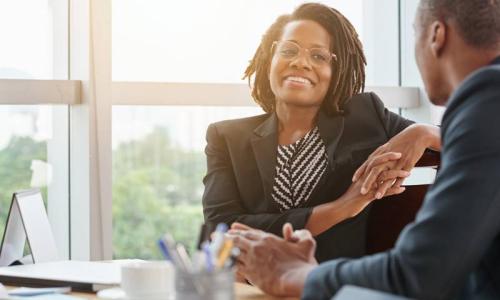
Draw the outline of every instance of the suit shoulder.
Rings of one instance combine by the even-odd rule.
[[[467,98],[474,94],[474,95],[481,94],[490,94],[492,93],[497,95],[500,94],[500,65],[490,65],[482,68],[476,71],[467,77],[462,84],[457,90],[452,97],[455,98]]]
[[[379,119],[379,115],[384,111],[385,107],[383,103],[380,99],[376,94],[372,92],[364,93],[357,94],[350,98],[345,104],[344,108],[346,115],[346,120],[350,121],[358,122],[360,119],[372,122]]]
[[[496,112],[500,110],[500,101],[497,100],[500,96],[500,66],[496,65],[497,66],[489,66],[482,68],[470,75],[454,93],[450,99],[443,120],[443,125],[447,124],[450,119],[454,119],[453,116],[458,115],[477,118],[480,116],[488,115],[492,113],[497,114]]]
[[[347,101],[345,106],[345,110],[348,114],[351,112],[367,112],[371,114],[376,112],[379,113],[383,112],[386,108],[384,103],[376,93],[372,92],[363,92],[365,93],[360,93],[353,96]]]
[[[353,96],[347,101],[346,102],[345,108],[349,110],[352,109],[370,106],[368,107],[373,107],[374,103],[378,100],[380,101],[379,97],[375,94],[372,92],[363,92],[365,93],[360,93]]]
[[[470,76],[471,80],[478,81],[484,81],[491,82],[489,81],[499,82],[500,80],[500,65],[489,65],[478,70]]]

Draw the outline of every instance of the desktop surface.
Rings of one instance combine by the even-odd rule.
[[[252,286],[240,283],[235,283],[235,288],[236,300],[278,300],[276,299],[285,300],[298,300],[298,298],[278,298],[270,296],[265,294],[257,288]],[[86,293],[74,292],[69,294],[83,299],[90,300],[97,300],[99,299],[96,294],[90,293]],[[16,287],[9,286],[8,289],[12,289]]]

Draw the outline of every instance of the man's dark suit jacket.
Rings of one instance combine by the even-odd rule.
[[[224,121],[210,125],[207,131],[207,173],[204,179],[205,189],[203,197],[204,219],[209,226],[222,222],[230,224],[236,221],[279,235],[285,222],[290,222],[296,230],[304,228],[313,207],[336,199],[344,193],[350,185],[352,176],[357,167],[363,163],[371,152],[408,126],[411,122],[387,110],[377,96],[372,93],[358,94],[350,99],[346,107],[346,115],[328,116],[321,111],[318,116],[317,124],[326,148],[329,167],[311,195],[310,199],[301,207],[281,212],[271,196],[272,185],[274,181],[278,140],[278,122],[275,114],[268,114],[242,119]],[[365,229],[368,210],[354,218],[347,220],[316,237],[318,248],[316,255],[318,262],[337,257],[357,257],[365,254]]]
[[[401,234],[394,248],[387,252],[352,260],[336,260],[320,265],[308,277],[302,299],[329,299],[342,285],[349,284],[395,293],[418,299],[500,299],[500,73],[500,57],[489,66],[482,68],[469,76],[451,97],[442,121],[442,142],[441,167],[434,184],[428,193],[414,223],[408,225]]]

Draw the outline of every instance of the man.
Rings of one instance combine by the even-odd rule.
[[[289,224],[284,227],[284,239],[237,224],[233,226],[234,242],[242,251],[239,260],[239,271],[250,281],[269,293],[277,295],[302,296],[303,299],[329,299],[345,284],[361,286],[420,299],[500,299],[500,61],[500,0],[421,0],[415,21],[416,45],[416,59],[429,97],[434,104],[448,105],[442,123],[442,164],[434,184],[428,193],[415,222],[404,228],[393,250],[357,259],[340,259],[317,265],[314,260],[314,241],[306,231],[293,232]]]

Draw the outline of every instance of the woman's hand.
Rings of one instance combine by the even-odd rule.
[[[396,188],[400,186],[405,178],[399,178],[395,180],[386,180],[391,177],[387,172],[402,170],[411,171],[426,149],[429,148],[439,151],[441,146],[439,128],[431,125],[415,124],[405,129],[386,143],[375,150],[362,165],[358,168],[353,177],[353,182],[356,182],[362,178],[361,194],[366,194],[377,185],[376,198],[379,199],[387,194],[388,190],[392,187]],[[392,164],[381,166],[381,164],[388,162],[388,156],[391,157]],[[396,159],[397,155],[401,156]]]
[[[405,188],[400,186],[392,186],[388,187],[383,195],[379,195],[377,191],[378,185],[374,182],[373,189],[368,190],[364,193],[361,193],[362,187],[367,177],[362,177],[360,180],[353,182],[346,192],[337,200],[341,202],[348,213],[347,217],[353,217],[360,213],[366,206],[374,200],[382,198],[384,196],[399,194],[405,191]],[[387,161],[389,162],[381,163],[377,166],[386,170],[380,177],[384,182],[388,181],[392,182],[400,178],[406,178],[411,174],[407,171],[403,170],[393,170],[394,161]]]

